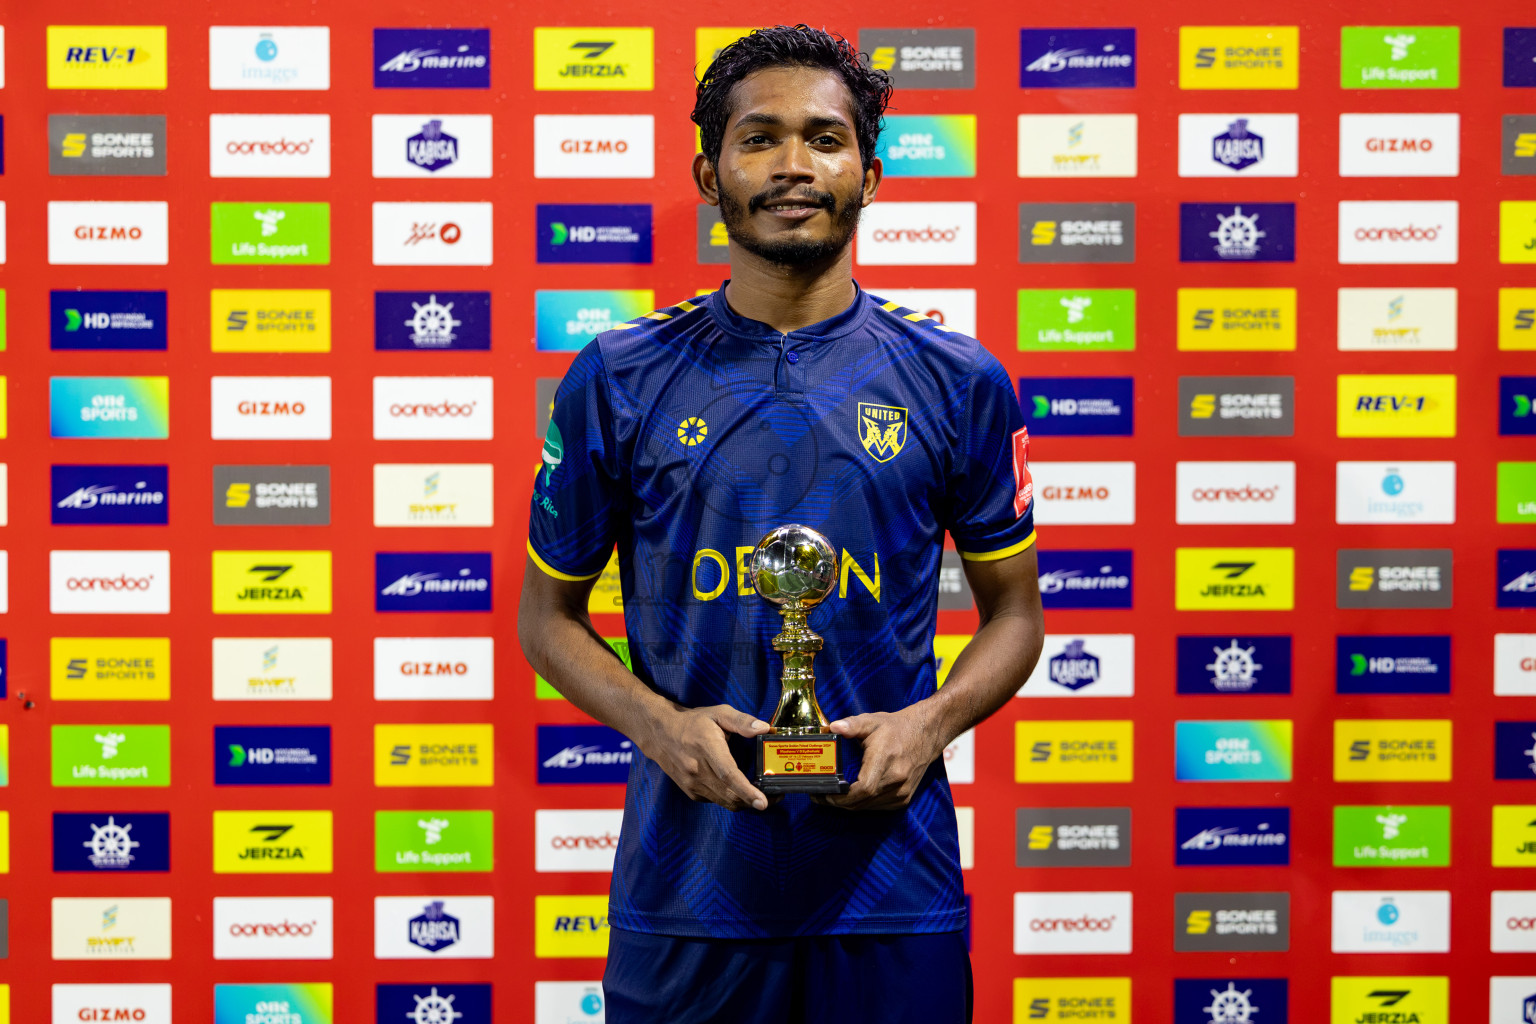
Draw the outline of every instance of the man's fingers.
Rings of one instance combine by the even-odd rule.
[[[766,797],[752,785],[737,766],[722,736],[709,744],[706,770],[714,776],[714,786],[731,804],[719,799],[715,801],[734,810],[749,806],[760,811],[767,807]]]
[[[708,714],[721,728],[742,736],[753,737],[767,732],[771,726],[754,716],[738,710],[728,705],[718,705],[708,709]]]
[[[871,713],[852,716],[834,721],[830,726],[832,732],[838,735],[850,738],[865,738],[878,727],[885,716],[884,713]]]

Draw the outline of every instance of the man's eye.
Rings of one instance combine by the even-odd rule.
[[[747,137],[744,141],[745,144],[757,144],[769,142],[769,139],[765,134],[757,133]]]
[[[841,142],[837,137],[829,135],[824,135],[819,137],[814,141],[818,144],[827,145],[837,145]]]

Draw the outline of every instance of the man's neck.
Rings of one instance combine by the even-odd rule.
[[[856,293],[852,278],[851,245],[827,262],[792,266],[772,262],[733,246],[731,279],[725,290],[725,297],[731,308],[741,316],[765,323],[782,333],[788,333],[834,317],[848,308]]]

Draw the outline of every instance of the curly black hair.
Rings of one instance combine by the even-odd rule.
[[[863,168],[868,170],[874,158],[884,114],[893,92],[889,74],[871,67],[868,57],[842,36],[801,24],[790,26],[781,25],[759,29],[722,48],[698,81],[696,103],[691,118],[700,128],[702,151],[712,165],[718,165],[725,131],[731,115],[731,93],[737,84],[755,72],[774,67],[802,67],[824,69],[840,76],[853,98],[855,129]]]

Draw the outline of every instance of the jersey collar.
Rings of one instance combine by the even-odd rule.
[[[728,278],[716,292],[709,296],[708,309],[716,324],[727,333],[748,340],[778,344],[781,333],[765,323],[744,317],[734,311],[725,299],[725,286],[730,283]],[[788,333],[787,337],[793,340],[832,340],[848,334],[860,328],[868,316],[870,303],[855,279],[856,293],[850,305],[843,311],[831,318]]]

